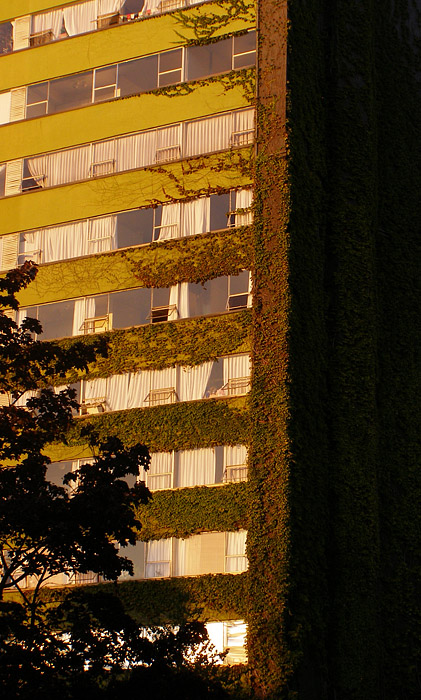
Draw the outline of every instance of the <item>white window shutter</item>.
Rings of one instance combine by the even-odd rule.
[[[10,405],[9,394],[5,392],[0,392],[0,407],[7,407]]]
[[[22,176],[22,170],[23,162],[21,158],[17,160],[7,162],[6,167],[5,190],[5,196],[10,196],[21,192]]]
[[[20,87],[12,90],[11,91],[10,122],[20,120],[25,118],[26,100],[26,87]]]
[[[29,47],[29,43],[31,28],[31,15],[27,15],[16,19],[14,22],[13,30],[13,49],[14,51],[22,49]]]
[[[13,234],[9,235],[6,235],[2,237],[0,242],[1,246],[0,250],[1,254],[0,266],[1,270],[9,270],[17,267],[18,261],[18,252],[19,234]]]
[[[16,321],[16,311],[13,309],[9,308],[7,309],[3,309],[3,314],[14,321]]]

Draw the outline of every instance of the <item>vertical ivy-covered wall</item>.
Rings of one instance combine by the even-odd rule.
[[[416,698],[419,694],[420,635],[417,598],[420,580],[420,483],[416,465],[416,432],[419,427],[419,368],[416,364],[419,298],[420,164],[419,155],[419,61],[420,11],[419,2],[296,0],[285,2],[259,1],[258,147],[256,174],[254,373],[251,414],[253,419],[249,551],[251,577],[249,603],[249,652],[255,694],[260,698],[360,700]],[[286,84],[286,114],[282,94]]]

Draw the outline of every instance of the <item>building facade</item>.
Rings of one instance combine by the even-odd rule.
[[[80,431],[90,421],[101,435],[117,434],[127,445],[143,441],[152,453],[151,469],[144,477],[155,498],[142,511],[142,541],[128,553],[135,563],[135,579],[119,582],[126,608],[147,624],[182,621],[199,610],[218,648],[229,649],[228,663],[248,663],[253,691],[260,698],[347,699],[417,697],[416,555],[415,417],[416,237],[420,220],[416,194],[420,179],[413,102],[419,107],[417,3],[353,3],[308,1],[190,0],[17,0],[0,8],[0,267],[4,272],[29,259],[40,265],[36,280],[20,294],[20,320],[27,315],[40,319],[44,339],[67,343],[104,333],[110,352],[85,376],[72,377],[81,406],[67,445],[52,447],[50,477],[55,480],[90,457]],[[95,583],[94,579],[75,577],[60,584]]]

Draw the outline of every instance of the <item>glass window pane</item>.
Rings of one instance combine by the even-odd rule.
[[[239,36],[234,36],[234,54],[237,54],[252,51],[256,49],[256,32],[252,31]]]
[[[157,88],[158,64],[158,55],[154,55],[119,64],[118,75],[118,87],[122,96],[144,92]]]
[[[27,90],[27,105],[47,100],[48,96],[48,83],[44,82],[36,85],[29,86]]]
[[[95,70],[95,88],[101,87],[108,86],[116,83],[116,73],[117,69],[116,65]]]
[[[94,311],[93,316],[96,318],[101,317],[107,315],[108,311],[108,294],[97,296],[89,298],[87,298],[87,308],[91,308],[89,302],[91,298],[93,301],[93,305]]]
[[[230,209],[230,193],[218,195],[211,195],[210,200],[210,221],[211,231],[227,228],[228,216]]]
[[[110,311],[113,315],[112,320],[113,328],[124,328],[137,325],[142,325],[148,323],[148,318],[150,311],[151,290],[144,288],[134,289],[110,294],[109,301],[109,307]]]
[[[123,15],[128,14],[139,13],[142,9],[144,4],[144,0],[125,0],[124,4],[120,12]]]
[[[165,73],[159,75],[159,87],[162,87],[180,82],[181,80],[181,70],[175,70],[177,71],[172,71]]]
[[[140,209],[135,211],[124,212],[117,215],[117,247],[121,248],[133,246],[152,242],[153,209]]]
[[[181,68],[182,62],[182,48],[165,52],[159,54],[159,72],[170,71],[176,69]]]
[[[9,21],[4,23],[0,24],[0,54],[5,54],[10,53],[13,49],[12,25]]]
[[[230,276],[230,294],[237,294],[248,293],[249,281],[249,271],[242,271],[240,274],[235,276],[233,275]]]
[[[44,340],[72,336],[73,326],[74,300],[43,305],[38,307],[38,318],[43,328],[43,332],[39,339]]]
[[[231,39],[227,39],[208,45],[187,47],[187,79],[192,80],[224,72],[231,71],[231,66],[232,44]]]
[[[95,90],[94,97],[94,101],[97,102],[113,99],[115,96],[115,87],[113,86],[108,86],[110,87],[100,88]]]
[[[206,398],[213,398],[222,395],[226,395],[221,392],[221,390],[224,384],[223,377],[223,364],[222,360],[214,362],[212,368],[207,385],[205,394]]]
[[[26,110],[26,119],[42,116],[46,114],[47,106],[47,102],[37,104],[33,105],[29,105]]]
[[[5,188],[6,164],[0,164],[0,197],[4,197]]]
[[[228,277],[224,276],[206,282],[205,285],[188,283],[188,295],[190,316],[200,316],[209,314],[222,313],[226,311],[227,296],[228,288]]]
[[[169,306],[170,288],[154,288],[152,291],[152,306],[153,308],[165,306]]]
[[[254,66],[256,62],[256,55],[255,51],[250,53],[242,54],[234,57],[233,68],[236,69],[244,68]]]
[[[49,113],[58,112],[86,105],[92,103],[92,71],[73,76],[69,76],[51,81],[50,86],[48,109]]]
[[[63,479],[66,474],[72,471],[72,461],[62,461],[64,462],[53,463],[47,466],[46,476],[46,480],[53,483],[57,486],[63,487]]]

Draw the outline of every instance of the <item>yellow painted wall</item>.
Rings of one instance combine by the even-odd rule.
[[[121,25],[55,42],[39,47],[26,49],[0,57],[0,91],[90,69],[91,68],[173,48],[185,42],[176,32],[189,39],[194,38],[192,30],[181,26],[174,13],[171,13]],[[224,8],[214,3],[206,4],[188,9],[189,16],[198,16],[211,12],[216,14],[224,12]],[[233,32],[253,27],[252,15],[249,23],[242,20],[232,20],[229,25],[229,31]],[[228,31],[226,26],[215,27],[214,36],[222,35]]]
[[[145,94],[98,104],[70,111],[6,125],[0,127],[0,156],[2,161],[43,153],[145,129],[247,106],[242,87],[238,86],[225,90],[222,83],[218,82],[197,84],[193,92],[184,95],[181,93],[171,97],[161,94]]]
[[[0,22],[10,19],[28,14],[31,14],[56,7],[61,7],[72,4],[75,4],[75,0],[62,0],[59,2],[56,0],[2,0],[0,7]]]
[[[158,177],[157,167],[129,172],[74,184],[36,191],[1,199],[0,204],[0,225],[2,234],[11,233],[124,210],[142,206],[147,206],[174,198],[181,198],[207,192],[211,188],[229,188],[249,184],[251,180],[251,167],[246,166],[251,154],[251,148],[245,148],[160,166]]]

